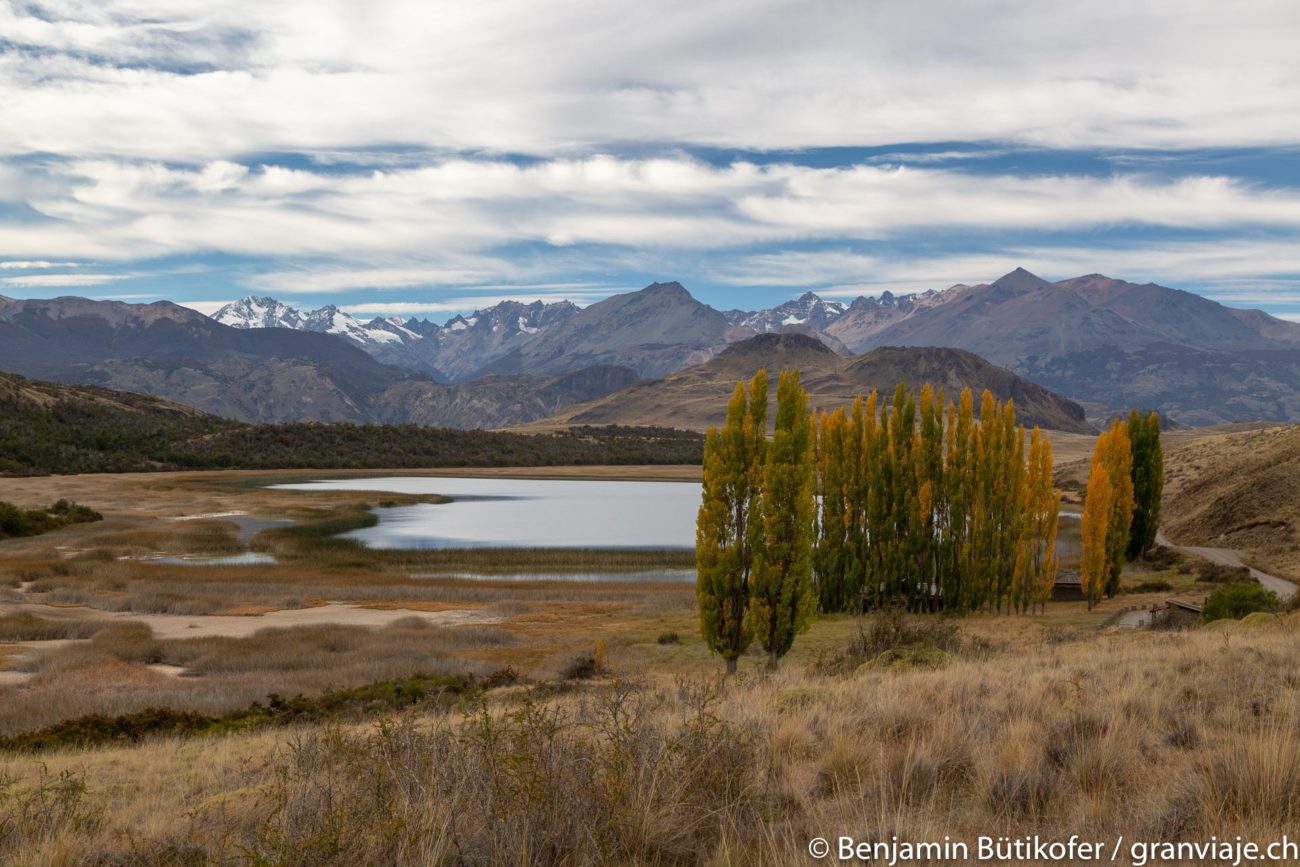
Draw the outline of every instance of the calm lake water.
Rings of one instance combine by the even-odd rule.
[[[474,547],[644,549],[693,549],[701,488],[698,483],[673,482],[435,477],[391,477],[385,478],[334,480],[275,486],[279,489],[373,491],[413,494],[440,494],[453,498],[453,502],[379,509],[379,525],[343,534],[373,548],[457,548]]]

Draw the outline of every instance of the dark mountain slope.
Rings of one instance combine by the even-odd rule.
[[[970,350],[1031,380],[1083,402],[1097,418],[1130,406],[1155,407],[1185,423],[1208,424],[1255,418],[1300,420],[1300,326],[1254,311],[1235,310],[1191,293],[1151,284],[1134,284],[1094,274],[1053,284],[1019,269],[990,284],[954,287],[904,311],[895,310],[877,326],[853,328],[836,322],[830,329],[856,352],[886,345],[955,347]]]
[[[798,368],[813,407],[829,409],[849,404],[857,396],[877,390],[890,393],[900,381],[916,389],[927,382],[945,389],[946,395],[954,399],[963,387],[970,387],[978,394],[987,388],[1001,399],[1014,398],[1022,422],[1062,431],[1089,432],[1081,406],[964,351],[938,348],[883,348],[861,356],[843,359],[814,338],[795,334],[765,334],[730,347],[709,362],[569,408],[537,424],[542,427],[569,424],[651,424],[701,430],[723,421],[726,403],[737,381],[765,367],[771,376],[786,368]]]
[[[493,373],[551,373],[599,365],[618,365],[633,368],[641,377],[658,376],[709,359],[729,343],[753,335],[751,330],[731,325],[723,314],[693,298],[685,288],[675,283],[656,283],[636,292],[613,296],[583,309],[563,322],[539,334],[484,370]]]
[[[12,301],[0,305],[0,370],[59,381],[145,393],[183,402],[218,416],[251,422],[303,421],[412,423],[469,428],[516,424],[552,413],[571,402],[594,398],[636,380],[628,369],[595,371],[583,377],[507,377],[479,384],[446,387],[414,372],[383,364],[343,336],[278,328],[232,328],[184,307],[165,302],[143,305],[61,298],[52,300]]]

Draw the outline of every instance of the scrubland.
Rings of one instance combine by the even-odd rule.
[[[454,705],[418,706],[374,720],[199,738],[154,740],[137,746],[6,758],[1,849],[12,863],[217,864],[803,864],[811,836],[923,840],[1005,834],[1173,840],[1219,837],[1278,838],[1300,820],[1300,667],[1294,653],[1300,618],[1253,619],[1229,632],[1102,633],[1024,618],[968,619],[944,628],[905,626],[884,652],[848,618],[823,621],[813,644],[769,676],[754,659],[730,682],[688,665],[676,673],[673,654],[695,655],[699,648],[611,643],[603,675],[577,684],[506,686],[469,696]]]
[[[0,752],[0,863],[53,865],[652,864],[764,865],[807,863],[810,837],[929,841],[992,834],[1192,841],[1218,836],[1273,840],[1300,823],[1300,614],[1261,615],[1204,629],[1140,631],[1106,628],[1123,610],[1212,589],[1224,576],[1166,553],[1131,568],[1122,594],[1089,612],[1083,603],[1051,603],[1045,615],[905,618],[899,615],[821,617],[773,674],[752,654],[730,680],[699,639],[691,584],[516,581],[491,577],[516,570],[617,571],[682,565],[679,554],[591,552],[373,552],[334,541],[323,532],[363,520],[382,495],[269,492],[215,476],[141,479],[24,480],[17,496],[44,502],[55,484],[106,512],[105,522],[4,544],[0,568],[0,668],[18,680],[0,681],[0,737],[46,731]],[[395,615],[380,627],[338,623],[243,630],[239,636],[186,637],[172,627],[220,613],[258,623],[262,613],[314,610],[327,601]],[[278,559],[258,567],[170,566],[138,558],[160,554],[229,554],[245,548],[237,526],[221,519],[169,520],[232,510],[299,521],[254,535],[251,546]],[[473,580],[439,577],[450,571],[482,573]]]

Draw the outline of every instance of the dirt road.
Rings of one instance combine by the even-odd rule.
[[[1156,542],[1172,549],[1204,558],[1210,562],[1231,567],[1243,567],[1249,569],[1250,575],[1264,587],[1275,592],[1284,601],[1293,597],[1297,592],[1297,585],[1291,581],[1261,571],[1250,566],[1242,561],[1240,553],[1233,549],[1193,546],[1180,546],[1169,541],[1162,533],[1157,533]]]

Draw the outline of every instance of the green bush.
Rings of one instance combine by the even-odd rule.
[[[1126,593],[1135,593],[1168,592],[1172,590],[1173,586],[1169,581],[1161,579],[1148,579],[1126,587],[1122,588],[1121,592]]]
[[[64,499],[61,499],[48,509],[24,510],[9,503],[0,501],[0,539],[40,535],[51,530],[71,524],[92,522],[102,520],[101,514],[89,508]]]
[[[1277,611],[1280,606],[1279,598],[1274,592],[1254,582],[1235,582],[1217,590],[1208,597],[1202,611],[1202,618],[1205,623],[1223,619],[1239,619],[1251,613],[1260,611],[1267,612]]]

